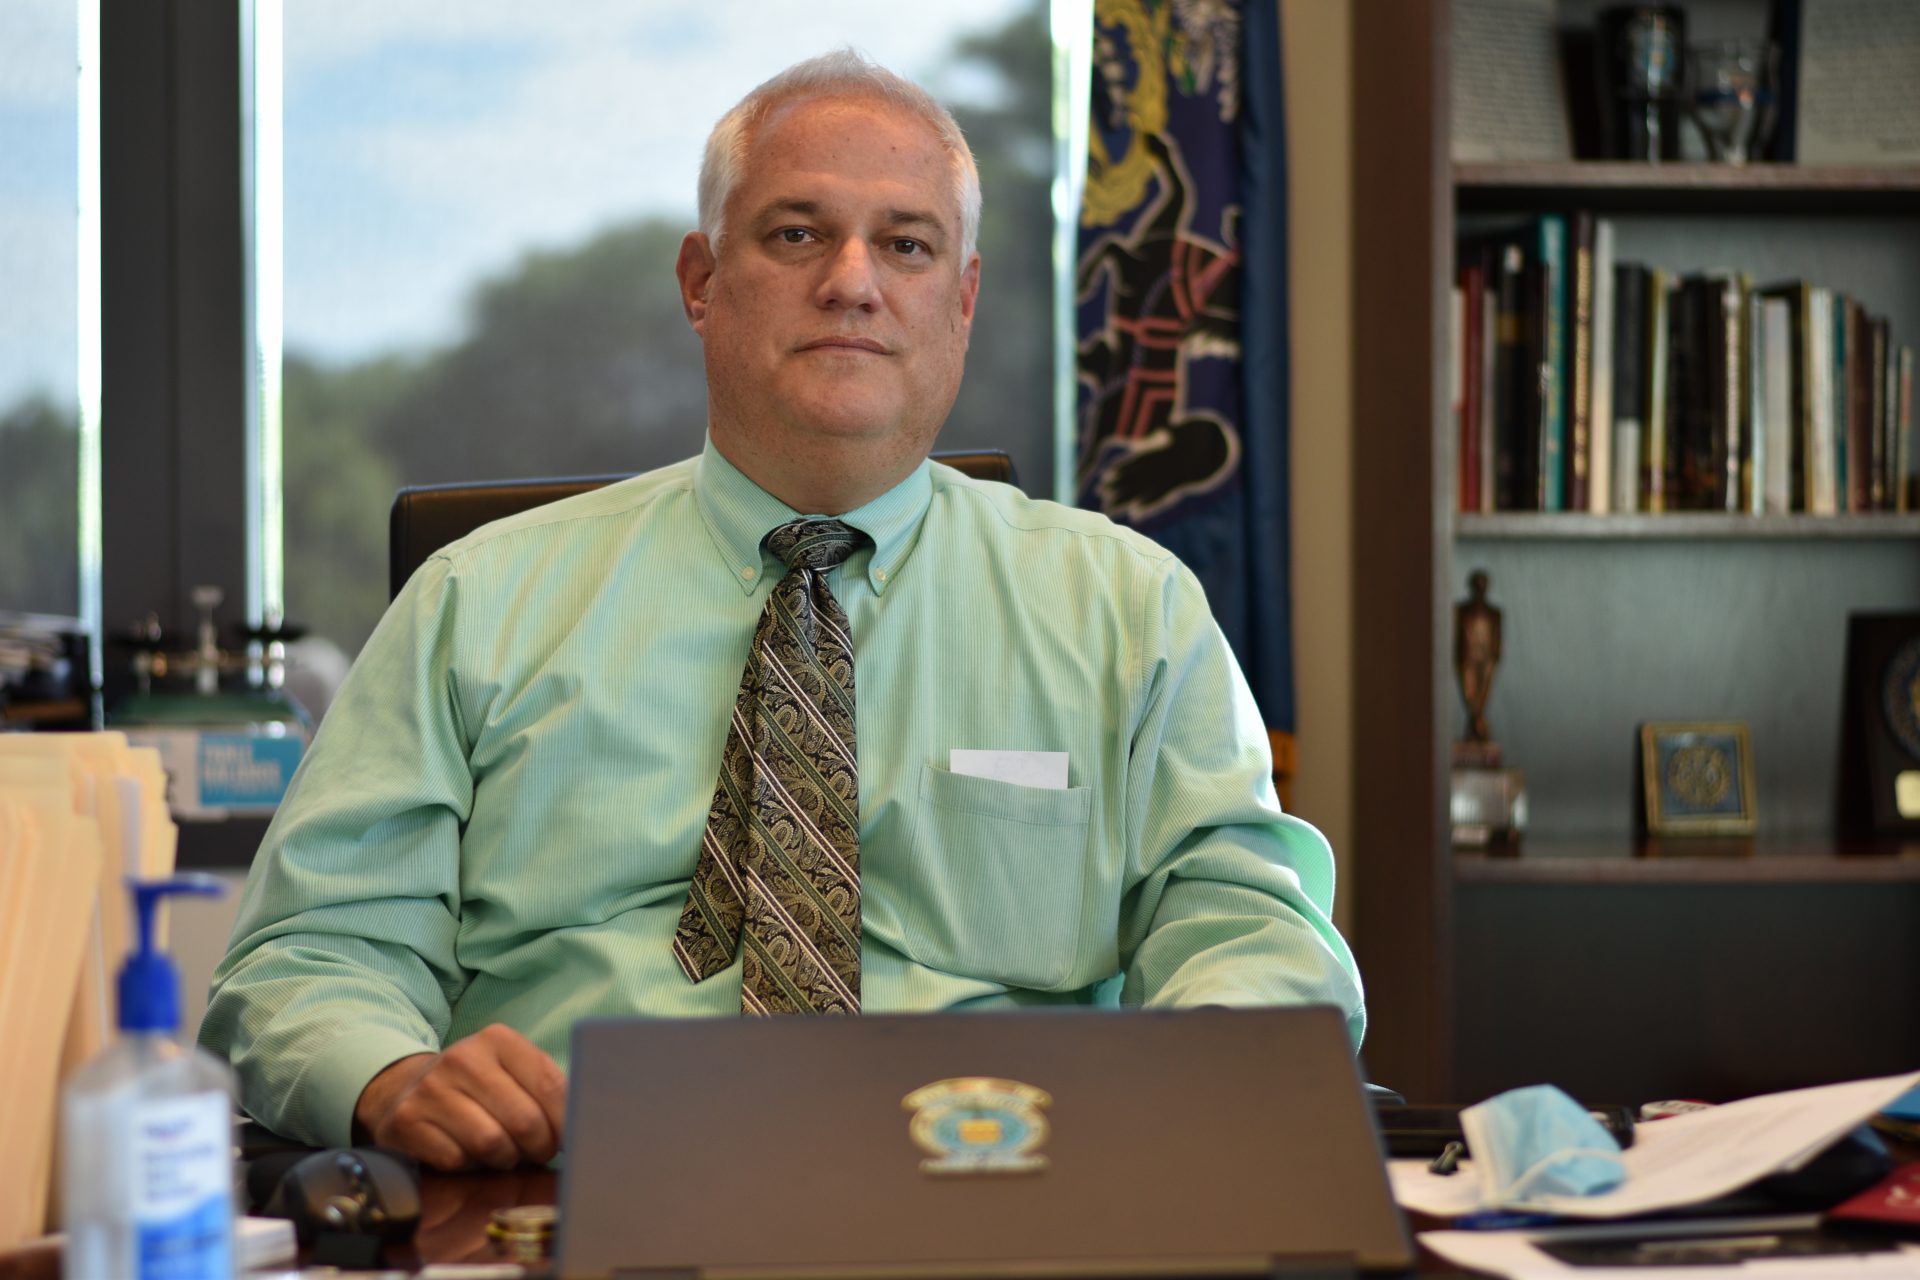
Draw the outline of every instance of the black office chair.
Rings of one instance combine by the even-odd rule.
[[[488,522],[629,478],[626,473],[595,476],[499,481],[464,482],[404,487],[397,493],[390,512],[389,568],[390,596],[396,596],[411,574],[434,552]],[[975,478],[1018,485],[1017,475],[1010,455],[1002,450],[934,451],[932,458]]]

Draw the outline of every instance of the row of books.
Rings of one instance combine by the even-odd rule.
[[[1721,271],[1685,275],[1615,258],[1612,220],[1582,212],[1540,215],[1514,234],[1463,239],[1453,295],[1453,402],[1457,440],[1458,506],[1461,511],[1834,513],[1920,510],[1914,455],[1914,353],[1896,346],[1888,323],[1852,297],[1802,280],[1758,286],[1750,275]]]

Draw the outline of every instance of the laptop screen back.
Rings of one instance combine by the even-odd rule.
[[[708,1274],[1043,1274],[1070,1263],[1081,1274],[1269,1269],[1277,1257],[1330,1256],[1373,1271],[1411,1265],[1404,1225],[1390,1198],[1376,1135],[1339,1013],[1330,1009],[1041,1012],[677,1021],[585,1021],[575,1028],[558,1248],[561,1275],[604,1275],[627,1270]]]

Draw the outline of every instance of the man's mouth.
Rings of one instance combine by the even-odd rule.
[[[805,351],[821,350],[860,351],[885,355],[891,353],[885,345],[872,338],[850,336],[835,336],[818,339],[803,344],[798,350]]]

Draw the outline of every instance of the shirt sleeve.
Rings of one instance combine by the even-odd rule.
[[[245,1110],[279,1134],[324,1146],[351,1145],[352,1110],[365,1086],[383,1067],[410,1054],[438,1051],[466,977],[457,961],[460,832],[473,800],[467,746],[452,675],[457,583],[447,560],[436,556],[415,574],[368,641],[305,756],[252,864],[227,956],[217,969],[198,1041],[234,1065]]]
[[[1312,825],[1282,812],[1272,783],[1270,747],[1258,708],[1196,578],[1171,559],[1146,595],[1139,633],[1144,695],[1128,763],[1128,822],[1133,874],[1120,915],[1125,1004],[1178,1006],[1329,1003],[1342,1009],[1356,1049],[1366,1028],[1362,987],[1350,950],[1331,922],[1335,869],[1329,843]]]

